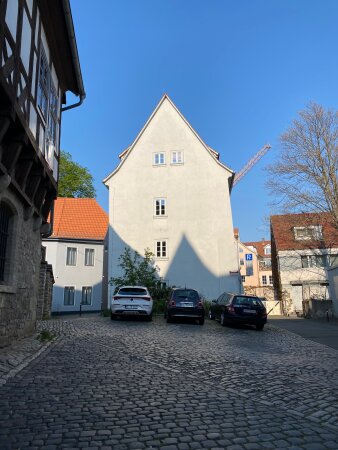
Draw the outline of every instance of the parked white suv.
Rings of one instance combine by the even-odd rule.
[[[111,321],[122,316],[144,316],[148,321],[152,321],[153,300],[147,288],[142,286],[122,286],[115,295],[111,298]]]

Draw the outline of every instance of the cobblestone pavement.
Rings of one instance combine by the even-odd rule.
[[[39,323],[40,329],[48,329],[59,338],[29,364],[22,368],[29,359],[18,364],[15,372],[0,373],[0,446],[1,450],[33,449],[56,450],[65,448],[82,449],[205,449],[253,450],[258,449],[305,449],[309,450],[338,449],[338,351],[269,325],[261,333],[249,328],[228,328],[207,320],[204,326],[187,323],[167,324],[162,317],[156,317],[152,323],[137,321],[112,321],[108,318],[96,316],[88,318],[53,320]],[[37,354],[43,347],[38,343]]]

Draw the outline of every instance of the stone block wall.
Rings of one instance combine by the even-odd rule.
[[[39,293],[37,305],[37,312],[36,316],[37,320],[47,319],[50,318],[51,314],[52,295],[54,280],[52,266],[45,261],[41,261],[40,268]]]
[[[35,329],[37,303],[38,297],[41,254],[41,242],[39,220],[35,217],[28,214],[23,205],[12,191],[5,189],[0,195],[0,202],[5,202],[11,209],[13,213],[11,220],[6,252],[6,270],[5,279],[0,285],[0,346],[8,345],[14,339],[21,338],[33,333]]]

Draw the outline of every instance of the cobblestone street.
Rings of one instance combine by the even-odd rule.
[[[250,328],[229,328],[208,320],[204,326],[188,323],[167,324],[162,317],[155,317],[152,323],[137,321],[112,321],[108,318],[95,316],[45,321],[39,324],[40,329],[47,329],[59,337],[42,352],[43,344],[35,343],[37,357],[27,365],[17,363],[17,370],[6,374],[3,368],[0,389],[0,450],[33,449],[56,450],[65,448],[82,449],[211,449],[247,450],[262,449],[338,449],[338,351],[302,338],[269,324],[262,333]]]

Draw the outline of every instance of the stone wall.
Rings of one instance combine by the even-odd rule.
[[[13,214],[10,223],[9,234],[7,242],[5,279],[0,285],[0,346],[7,345],[14,339],[26,336],[34,332],[36,320],[36,311],[37,305],[41,255],[40,223],[36,217],[30,215],[12,191],[5,189],[0,195],[0,202],[5,202],[10,208]]]
[[[37,305],[37,312],[36,316],[37,320],[47,319],[50,318],[51,314],[52,295],[54,280],[52,266],[45,261],[41,261],[40,268],[39,293]]]

